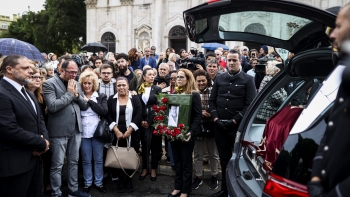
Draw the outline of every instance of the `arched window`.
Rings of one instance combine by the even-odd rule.
[[[107,47],[108,52],[112,52],[115,53],[116,39],[114,34],[110,32],[107,32],[103,34],[101,38],[101,43]]]
[[[176,53],[180,53],[178,52],[182,49],[186,49],[186,51],[188,50],[187,47],[187,38],[185,28],[181,26],[174,26],[174,27],[170,29],[169,34],[169,47],[174,48]]]

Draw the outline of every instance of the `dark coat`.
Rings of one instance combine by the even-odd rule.
[[[348,156],[350,148],[350,134],[349,130],[350,114],[350,98],[349,83],[344,82],[344,77],[348,79],[350,78],[350,67],[348,67],[344,70],[343,81],[341,84],[331,112],[328,118],[328,123],[325,134],[321,142],[313,162],[312,177],[315,176],[319,177],[325,193],[327,197],[340,196],[350,196],[350,157]]]
[[[235,75],[231,75],[227,72],[219,75],[215,79],[209,100],[209,108],[212,118],[213,119],[217,118],[222,119],[234,119],[238,124],[242,119],[246,111],[250,104],[256,96],[256,91],[254,82],[253,77],[239,70],[239,73]]]
[[[157,75],[154,80],[153,84],[156,85],[158,84],[156,83],[160,84],[164,82],[166,83],[166,87],[168,87],[170,82],[170,79],[168,74],[165,78],[158,76],[160,75]]]
[[[90,106],[92,110],[100,116],[104,116],[106,115],[108,111],[107,104],[107,96],[105,94],[101,93],[99,93],[99,97],[97,97],[97,103],[92,100],[90,100],[87,102],[89,106]]]
[[[137,95],[133,95],[131,99],[131,101],[133,108],[132,120],[130,120],[140,128],[142,116],[142,106],[139,99]],[[117,111],[116,110],[117,102],[117,98],[112,98],[115,96],[113,95],[108,98],[107,104],[108,108],[108,112],[106,116],[109,125],[110,124],[116,121],[116,115]],[[135,148],[135,150],[139,150],[140,135],[138,130],[131,132],[131,146]]]
[[[17,89],[4,79],[0,80],[0,151],[0,177],[7,177],[25,173],[32,169],[37,163],[37,159],[31,154],[34,150],[41,152],[45,150],[46,146],[46,141],[40,136],[43,135],[45,139],[49,140],[48,134],[41,111],[36,99],[33,94],[27,91],[27,93],[35,105],[37,114],[33,108],[18,91]]]
[[[158,103],[157,98],[155,95],[161,93],[161,88],[155,85],[152,85],[151,88],[149,99],[146,105],[142,99],[142,97],[143,93],[138,95],[139,98],[142,106],[142,120],[147,122],[150,126],[152,126],[154,122],[153,120],[154,116],[154,114],[151,108],[152,106],[157,104]]]

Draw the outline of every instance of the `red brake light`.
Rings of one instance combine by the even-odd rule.
[[[270,173],[265,186],[264,191],[267,194],[271,196],[282,197],[308,197],[307,187],[306,186],[286,179],[282,177],[276,175],[272,173]]]

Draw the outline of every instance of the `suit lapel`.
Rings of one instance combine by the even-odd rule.
[[[28,94],[33,101],[36,108],[35,111],[36,109],[36,113],[35,115],[37,118],[38,125],[40,122],[40,117],[41,111],[39,110],[41,110],[38,104],[37,100],[34,96],[33,94],[29,93]]]
[[[153,103],[155,102],[151,100],[155,97],[152,96],[155,94],[155,89],[153,84],[151,87],[151,89],[148,101],[147,100],[147,105],[150,105],[148,104],[153,102]]]
[[[31,107],[30,105],[32,104],[28,102],[27,101],[19,91],[12,85],[5,80],[4,79],[0,81],[5,88],[11,92],[11,94],[18,98],[28,109],[32,114],[32,115],[36,117],[37,115],[34,110],[32,105]],[[32,97],[30,98],[32,99],[34,103],[36,103],[35,100],[34,101]],[[27,94],[31,96],[30,93],[27,92]]]
[[[54,76],[54,80],[55,78],[56,82],[65,93],[67,90],[61,79],[59,79],[59,76],[55,75]]]

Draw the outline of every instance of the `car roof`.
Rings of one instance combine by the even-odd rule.
[[[322,10],[312,6],[292,1],[278,0],[227,0],[213,3],[205,3],[184,11],[184,23],[190,40],[198,43],[228,41],[240,41],[260,43],[285,49],[294,52],[298,52],[304,49],[306,45],[311,45],[328,38],[329,29],[334,28],[336,16],[336,14],[325,10]]]

